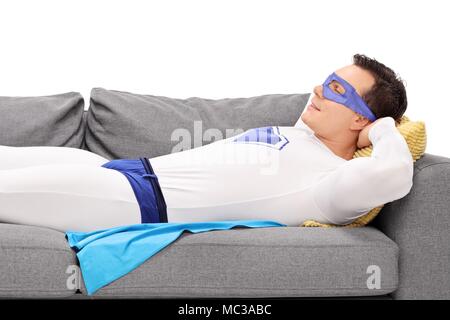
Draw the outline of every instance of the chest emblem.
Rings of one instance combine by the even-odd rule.
[[[288,139],[280,133],[278,126],[269,126],[267,127],[263,127],[250,129],[241,134],[237,136],[231,141],[235,143],[242,143],[255,144],[268,147],[278,149],[276,150],[281,150],[285,145],[289,143]]]

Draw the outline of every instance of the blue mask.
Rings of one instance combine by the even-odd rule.
[[[364,116],[373,122],[377,119],[368,106],[355,90],[353,86],[333,72],[325,81],[323,84],[323,96],[328,99],[338,103],[346,106],[357,113]],[[331,89],[329,85],[333,80],[338,82],[345,89],[345,93],[340,94]]]

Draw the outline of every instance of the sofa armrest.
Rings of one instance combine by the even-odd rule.
[[[414,163],[413,187],[408,195],[403,198],[385,205],[373,223],[377,227],[389,237],[396,242],[400,249],[399,264],[399,288],[391,295],[396,299],[450,299],[450,158],[429,154],[425,155]]]

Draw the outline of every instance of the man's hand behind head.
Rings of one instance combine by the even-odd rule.
[[[369,139],[368,134],[371,128],[379,121],[384,118],[379,118],[370,124],[365,126],[360,132],[359,135],[357,143],[357,146],[359,149],[370,146],[371,145],[371,141]]]

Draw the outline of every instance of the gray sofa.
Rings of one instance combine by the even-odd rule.
[[[0,222],[0,298],[65,298],[69,299],[130,298],[291,298],[319,297],[405,299],[450,299],[450,191],[450,159],[438,155],[426,154],[415,163],[414,185],[410,193],[402,199],[386,204],[376,219],[364,228],[317,228],[283,227],[250,229],[244,228],[195,234],[185,233],[176,241],[130,273],[101,289],[94,296],[87,296],[75,254],[69,247],[63,233],[42,227],[9,224]],[[84,110],[84,99],[76,92],[44,97],[0,97],[0,145],[19,146],[64,146],[89,150],[110,159],[119,158],[152,157],[178,150],[180,137],[189,132],[193,140],[183,142],[193,147],[225,137],[226,129],[240,128],[244,130],[253,127],[272,125],[294,125],[306,104],[309,94],[277,94],[246,98],[236,98],[212,100],[199,98],[177,99],[94,88],[91,93],[89,110]],[[198,137],[198,129],[203,133],[210,129],[209,134]]]

